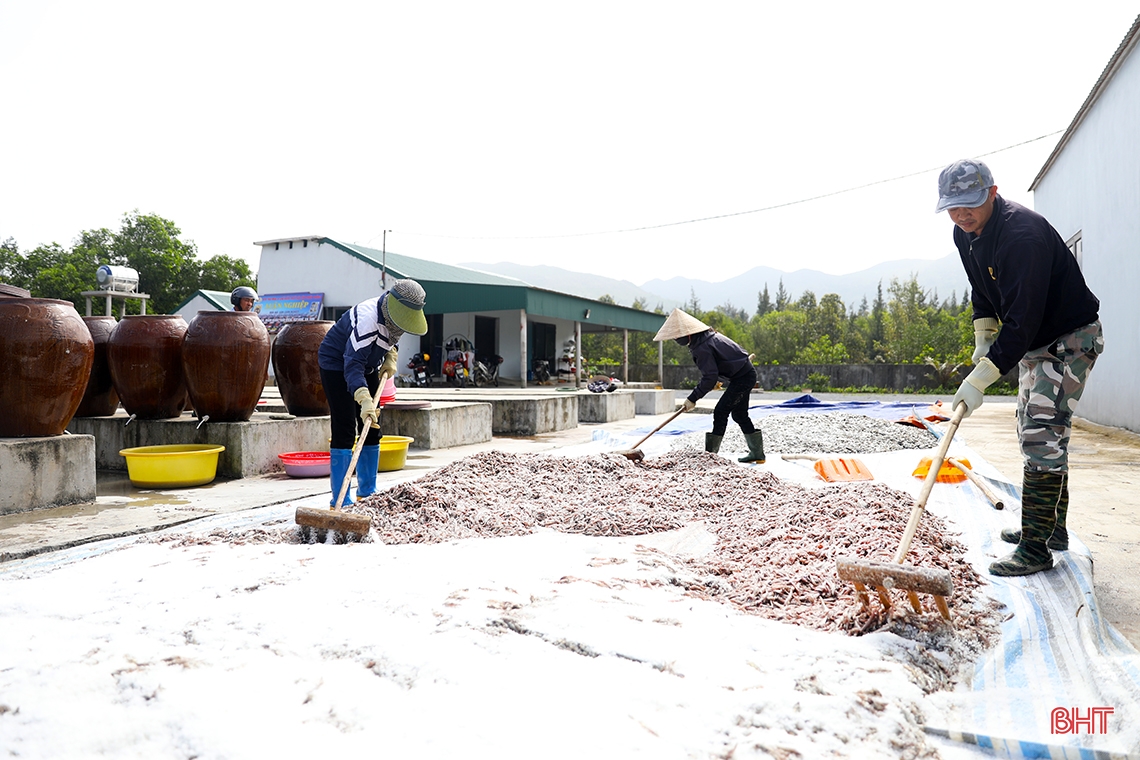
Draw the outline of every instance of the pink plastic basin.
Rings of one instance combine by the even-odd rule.
[[[330,452],[291,452],[278,455],[284,465],[286,474],[292,477],[315,477],[328,476],[330,472]]]

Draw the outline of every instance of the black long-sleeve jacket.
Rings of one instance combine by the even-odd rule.
[[[730,339],[710,329],[704,332],[692,335],[688,346],[696,364],[703,376],[695,389],[689,394],[688,399],[695,402],[703,397],[714,388],[720,376],[731,379],[751,366],[747,353],[740,346]]]
[[[992,215],[979,237],[954,227],[954,241],[971,285],[974,319],[987,317],[1000,319],[1002,327],[987,356],[1003,374],[1011,370],[1028,351],[1047,345],[1061,336],[1095,321],[1098,317],[1099,301],[1089,289],[1077,262],[1060,236],[1044,217],[1031,210],[996,195]]]

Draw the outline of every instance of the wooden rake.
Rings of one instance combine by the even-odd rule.
[[[860,600],[866,609],[870,609],[868,587],[874,587],[884,608],[891,608],[889,590],[896,588],[905,590],[911,605],[916,613],[921,614],[922,608],[917,593],[928,593],[934,596],[935,603],[944,620],[951,619],[946,600],[952,593],[953,584],[950,572],[939,568],[922,568],[904,563],[929,497],[953,437],[967,410],[965,403],[961,401],[955,409],[946,432],[942,437],[911,514],[899,547],[892,562],[841,558],[836,561],[839,578],[854,583]]]

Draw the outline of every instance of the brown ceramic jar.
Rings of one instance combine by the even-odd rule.
[[[283,401],[289,413],[298,416],[318,416],[330,414],[318,366],[318,350],[325,336],[335,323],[331,321],[291,322],[282,327],[273,343],[272,362],[277,384]]]
[[[125,410],[139,419],[169,419],[181,416],[187,392],[182,370],[181,355],[182,340],[187,328],[185,320],[179,315],[148,315],[125,315],[113,331],[108,342],[107,356],[114,387]]]
[[[94,357],[90,374],[82,400],[74,416],[81,417],[112,416],[117,409],[120,400],[114,388],[107,357],[107,347],[110,336],[118,321],[112,316],[91,316],[82,318],[88,329],[94,342]]]
[[[81,402],[93,360],[95,342],[71,302],[52,299],[18,298],[1,298],[0,303],[0,371],[3,375],[0,385],[0,437],[36,437],[61,435]]]
[[[256,407],[266,380],[271,352],[268,333],[259,316],[253,312],[223,311],[199,311],[189,324],[182,346],[182,367],[193,408],[201,419],[209,416],[209,422],[237,422],[249,420]]]

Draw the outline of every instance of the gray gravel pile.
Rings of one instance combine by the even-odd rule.
[[[937,445],[937,438],[927,431],[913,426],[851,413],[831,412],[819,413],[765,416],[754,421],[763,434],[765,452],[794,454],[807,453],[829,453],[856,454],[932,448]],[[747,446],[738,426],[730,420],[721,447],[722,452],[747,451]],[[701,432],[677,436],[670,450],[703,451],[705,434]]]

